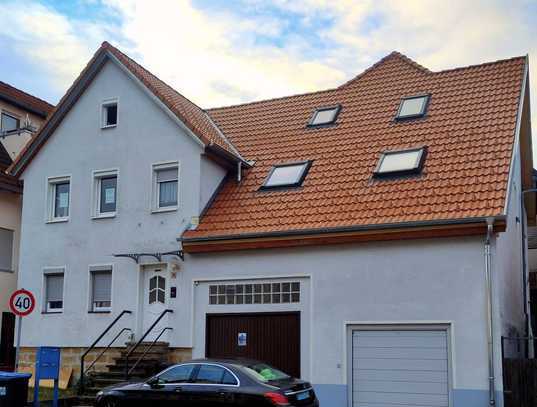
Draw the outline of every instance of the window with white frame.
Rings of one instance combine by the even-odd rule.
[[[44,285],[45,293],[44,297],[45,299],[45,311],[50,313],[59,312],[63,312],[63,296],[64,274],[64,269],[50,269],[45,272],[45,280]]]
[[[174,163],[157,164],[153,165],[153,210],[157,211],[172,210],[176,209],[178,205],[178,196],[179,192],[178,188],[179,170],[178,162],[172,162]]]
[[[102,128],[108,128],[117,126],[118,120],[118,102],[115,98],[102,103],[101,117],[102,123]]]
[[[94,312],[105,311],[110,311],[111,307],[112,279],[112,266],[97,266],[95,267],[90,267],[91,301],[90,309]]]
[[[69,176],[63,177],[53,177],[48,179],[48,221],[63,221],[68,220],[70,212],[70,193],[71,181]]]
[[[14,231],[8,229],[0,228],[0,272],[9,272],[13,271],[13,249]]]
[[[118,170],[112,170],[94,171],[93,174],[93,217],[110,217],[115,216],[117,209]]]
[[[261,304],[300,303],[300,282],[295,281],[291,282],[264,283],[232,284],[209,285],[209,305],[215,305],[244,304]]]

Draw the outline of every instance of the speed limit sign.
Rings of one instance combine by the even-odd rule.
[[[23,289],[19,289],[12,294],[10,298],[9,305],[10,308],[13,313],[21,317],[27,316],[34,310],[35,306],[35,298],[31,292]]]

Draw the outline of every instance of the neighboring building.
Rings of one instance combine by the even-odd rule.
[[[22,187],[17,178],[7,175],[5,171],[32,136],[44,120],[53,107],[44,101],[0,81],[0,312],[1,316],[0,345],[0,366],[12,366],[13,358],[13,339],[14,317],[8,309],[9,296],[17,288],[17,277],[20,229],[20,220],[22,204]]]
[[[392,405],[487,406],[491,397],[502,403],[502,335],[526,335],[527,327],[523,288],[528,276],[523,263],[521,190],[531,187],[531,148],[527,57],[521,57],[433,73],[398,53],[392,53],[350,81],[330,90],[204,111],[109,44],[104,42],[30,145],[10,168],[10,173],[25,180],[19,285],[35,292],[40,310],[25,319],[22,360],[29,361],[39,345],[64,347],[63,364],[78,369],[78,356],[122,310],[131,310],[101,342],[106,345],[123,327],[131,328],[137,340],[165,309],[172,309],[146,337],[152,340],[165,327],[172,327],[160,339],[170,343],[169,362],[193,356],[247,356],[266,360],[313,383],[323,406]],[[527,196],[527,217],[535,219],[535,205]],[[493,346],[488,346],[489,325],[493,332]],[[495,372],[488,371],[489,357]]]

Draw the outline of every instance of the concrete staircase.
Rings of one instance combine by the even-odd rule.
[[[126,356],[135,344],[127,344],[126,348],[121,350],[120,357],[114,358],[114,363],[107,365],[107,371],[99,372],[89,372],[86,382],[86,395],[92,397],[100,390],[105,387],[117,384],[125,381]],[[150,377],[167,367],[169,364],[168,360],[169,344],[165,342],[156,342],[149,351],[137,365],[135,369],[130,374],[129,380],[142,380]],[[129,368],[130,370],[149,347],[151,343],[142,342],[136,350],[129,356]]]

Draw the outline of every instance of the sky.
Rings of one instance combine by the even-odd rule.
[[[335,87],[356,75],[395,49],[434,71],[529,54],[534,135],[537,128],[537,0],[390,0],[83,0],[0,0],[0,80],[54,103],[58,101],[105,39],[112,43],[201,107],[214,107]],[[533,155],[537,158],[537,145]]]

